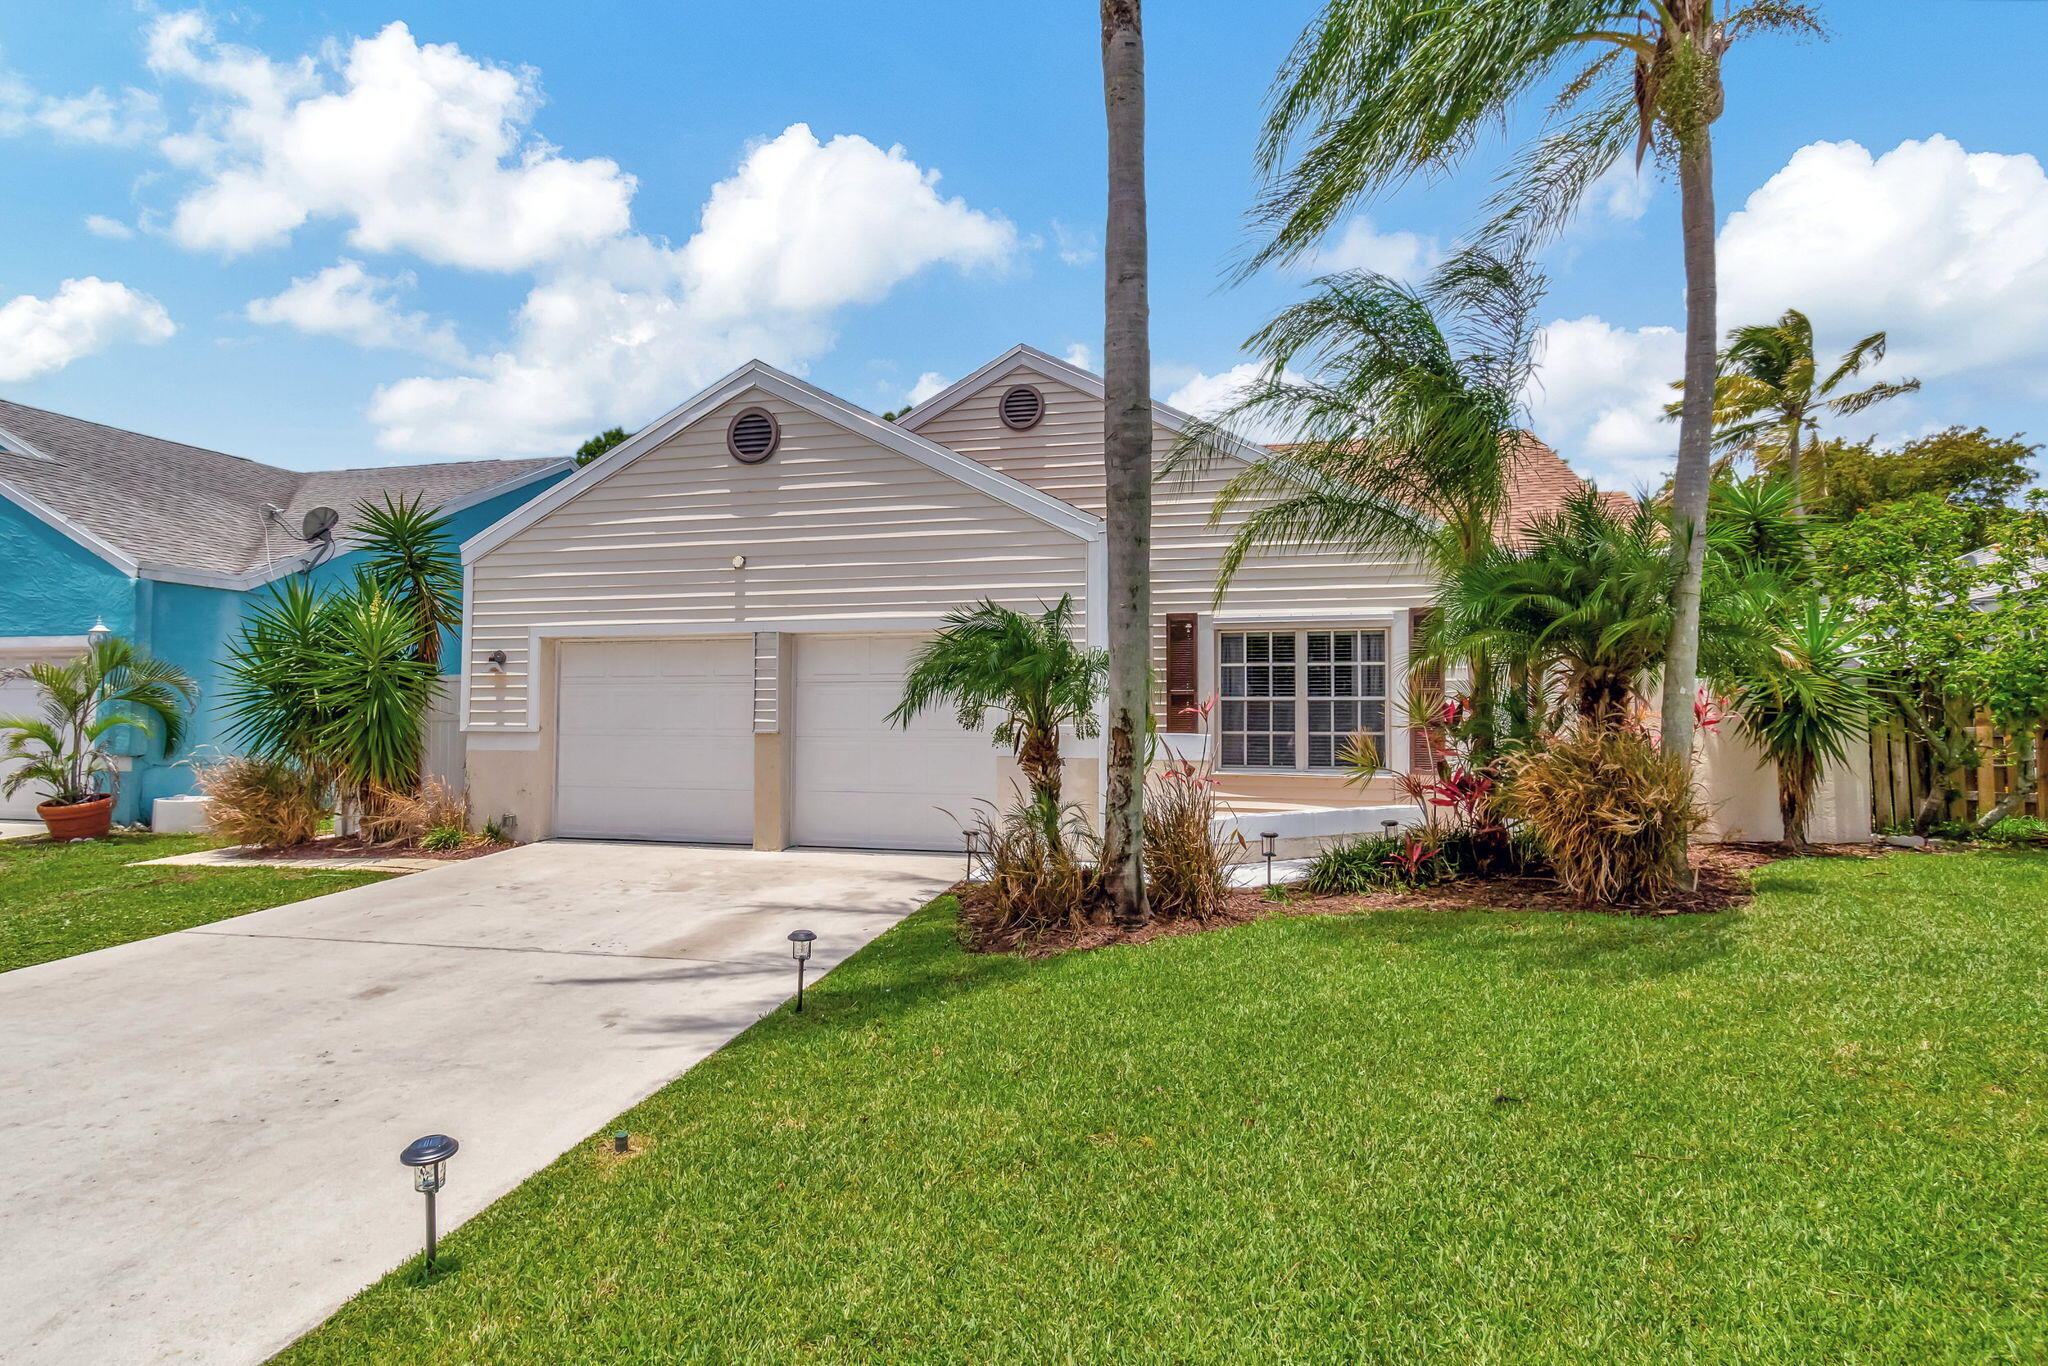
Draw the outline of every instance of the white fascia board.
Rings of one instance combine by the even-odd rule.
[[[767,393],[974,488],[1056,530],[1086,541],[1103,535],[1103,520],[967,457],[936,444],[759,361],[751,361],[726,377],[463,544],[462,559],[470,563],[595,485],[654,450],[710,412],[751,389]]]
[[[138,563],[134,558],[97,535],[4,479],[0,479],[0,495],[50,527],[132,578],[138,575]]]
[[[0,425],[0,447],[20,455],[54,464],[53,458],[8,428]]]
[[[1104,382],[1099,375],[1029,345],[1021,343],[914,407],[898,424],[913,431],[934,416],[957,405],[1009,371],[1019,367],[1032,369],[1101,400],[1105,396]],[[1172,432],[1181,433],[1194,420],[1190,415],[1154,398],[1152,405],[1154,422]],[[1222,445],[1223,453],[1248,462],[1262,458],[1270,452],[1253,443],[1233,438]]]

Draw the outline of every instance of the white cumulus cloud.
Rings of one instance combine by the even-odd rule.
[[[2048,175],[2034,155],[1970,152],[1949,137],[1908,141],[1878,156],[1854,142],[1816,143],[1801,149],[1728,220],[1719,236],[1722,326],[1770,320],[1790,306],[1810,315],[1824,346],[1838,347],[1874,330],[1889,331],[1892,352],[1885,373],[1935,378],[1968,374],[2048,393],[2037,377],[2048,358]]]
[[[1196,372],[1168,394],[1165,401],[1169,406],[1198,417],[1213,419],[1219,417],[1243,397],[1246,390],[1265,370],[1263,363],[1247,361],[1217,373]],[[1270,422],[1251,422],[1238,424],[1233,430],[1236,435],[1255,443],[1278,443],[1288,441],[1295,435]],[[1290,381],[1301,382],[1301,376],[1289,370],[1284,377]]]
[[[164,307],[155,299],[121,284],[89,276],[64,280],[52,297],[22,295],[0,305],[0,382],[18,382],[56,371],[82,358],[123,342],[158,343],[168,339],[176,330]]]
[[[125,240],[135,237],[135,231],[129,224],[105,215],[93,214],[88,216],[82,221],[86,231],[92,235],[111,240]]]
[[[345,259],[311,276],[296,278],[279,294],[250,302],[244,311],[248,318],[259,323],[289,326],[304,333],[337,337],[362,347],[405,349],[457,363],[467,358],[450,325],[420,312],[406,312],[396,299],[397,293],[413,284],[410,277],[385,277],[371,273],[359,261]]]
[[[913,406],[921,404],[946,388],[951,381],[936,372],[925,372],[919,376],[907,393],[907,401]]]
[[[1305,258],[1304,266],[1318,273],[1352,270],[1367,270],[1405,281],[1418,281],[1443,260],[1446,254],[1438,239],[1404,231],[1381,232],[1370,217],[1362,215],[1350,220],[1336,241]]]
[[[1093,348],[1086,342],[1073,342],[1068,345],[1063,354],[1064,359],[1071,365],[1084,370],[1092,371],[1096,369]]]
[[[215,97],[194,128],[162,140],[165,154],[197,177],[172,214],[170,233],[183,246],[234,253],[281,244],[310,220],[347,223],[349,243],[362,251],[409,251],[428,261],[480,270],[521,271],[611,239],[627,229],[634,179],[608,158],[570,159],[529,129],[540,102],[536,73],[477,61],[452,44],[418,43],[403,22],[331,49],[324,58],[283,62],[217,39],[205,17],[188,12],[161,16],[149,31],[149,64],[158,74],[196,82]]]
[[[1661,415],[1674,394],[1669,385],[1682,374],[1682,334],[1667,326],[1619,328],[1595,316],[1555,320],[1538,332],[1538,367],[1526,398],[1536,434],[1607,487],[1633,491],[1637,486],[1661,484],[1676,452],[1677,426]]]
[[[902,151],[850,135],[821,141],[801,123],[751,149],[733,175],[711,190],[698,233],[676,249],[633,234],[545,274],[520,308],[511,346],[477,361],[468,375],[410,378],[379,388],[369,409],[382,446],[393,452],[467,455],[552,451],[594,423],[633,425],[751,357],[797,368],[831,346],[831,315],[844,306],[877,300],[914,273],[943,263],[964,270],[1000,265],[1017,250],[1011,224],[936,193],[936,174],[919,167]]]

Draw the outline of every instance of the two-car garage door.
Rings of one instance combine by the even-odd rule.
[[[561,647],[558,702],[557,829],[561,835],[749,844],[754,834],[753,636],[741,635],[684,640],[572,642]],[[795,650],[789,693],[779,701],[788,757],[784,778],[791,844],[862,848],[957,849],[973,803],[996,793],[998,753],[985,732],[965,732],[943,708],[901,729],[887,723],[920,636],[784,634],[781,648]]]

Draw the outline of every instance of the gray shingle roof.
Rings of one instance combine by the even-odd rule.
[[[324,504],[342,512],[341,535],[347,535],[352,507],[357,501],[416,494],[435,507],[562,463],[553,459],[487,460],[310,472],[293,471],[0,400],[0,478],[140,562],[231,574],[255,571],[300,549],[294,532],[307,510]],[[264,517],[265,506],[281,509],[282,527]],[[23,442],[38,454],[11,448]]]

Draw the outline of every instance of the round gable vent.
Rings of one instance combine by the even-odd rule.
[[[772,414],[760,408],[749,408],[734,416],[728,428],[727,442],[729,453],[737,460],[750,464],[764,462],[774,453],[779,443],[779,424]]]
[[[1000,416],[1005,425],[1013,430],[1022,431],[1036,426],[1044,416],[1045,404],[1041,394],[1034,386],[1019,384],[1006,391],[999,403]]]

